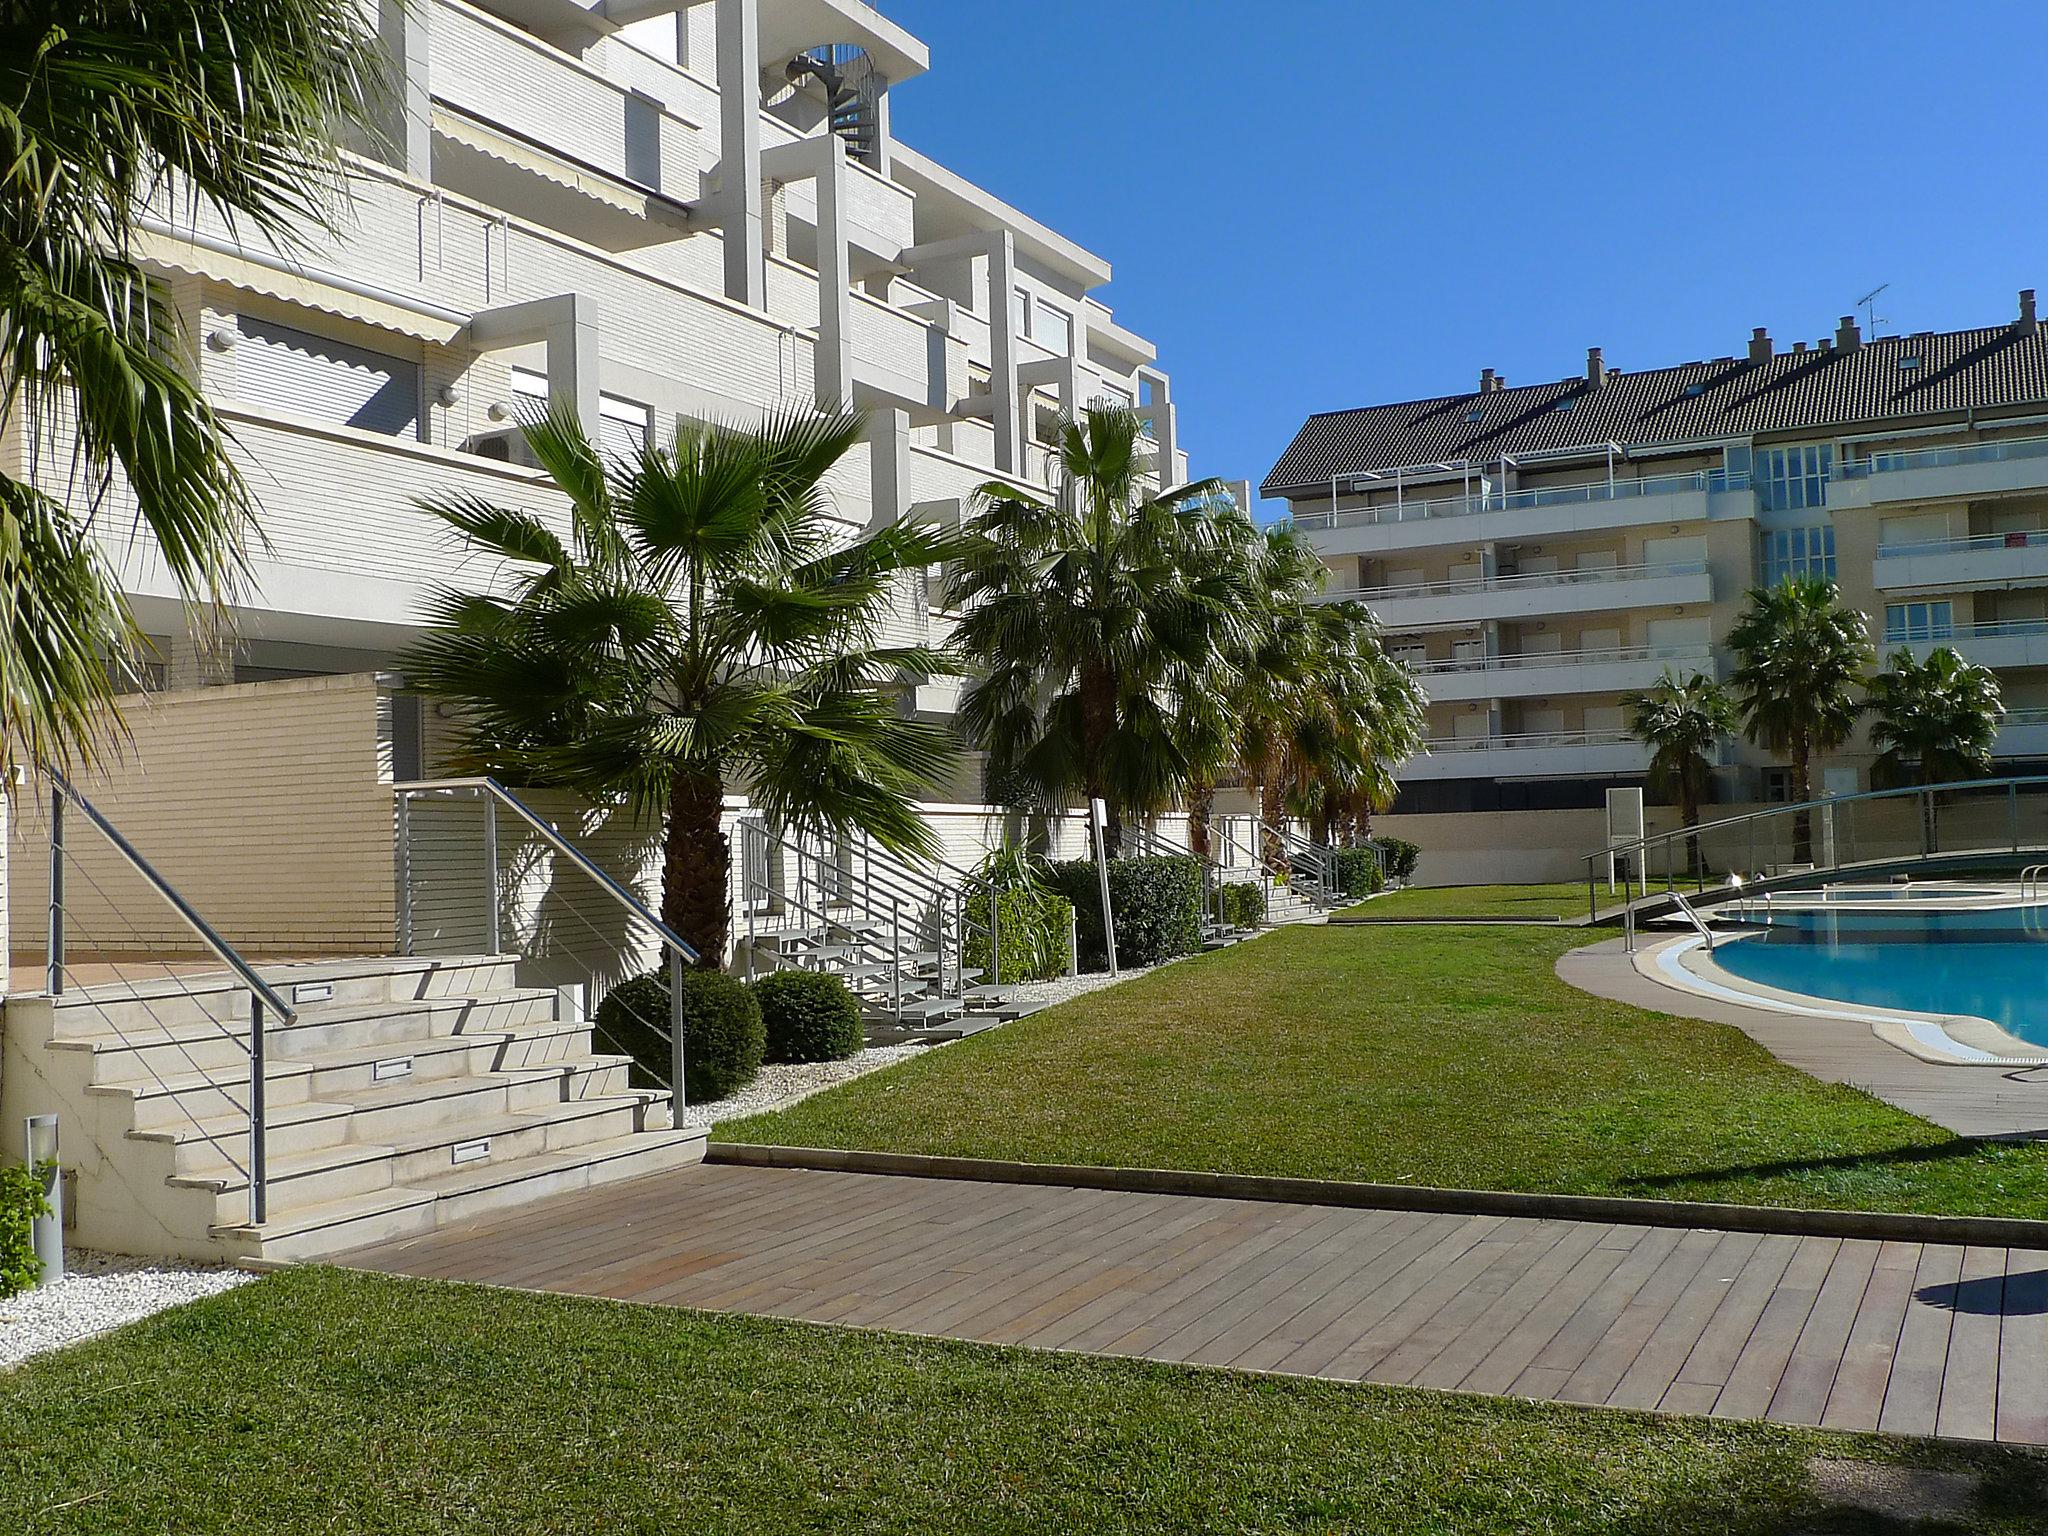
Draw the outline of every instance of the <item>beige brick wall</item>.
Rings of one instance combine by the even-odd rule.
[[[131,742],[121,762],[75,782],[151,863],[232,943],[254,955],[387,952],[394,932],[391,822],[389,700],[370,674],[237,685],[131,697],[122,702]],[[130,870],[93,826],[74,809],[66,823],[68,943],[70,954],[191,952],[195,943],[179,917]],[[46,789],[31,782],[13,809],[8,846],[8,900],[13,914],[15,985],[32,985],[41,962],[48,902],[48,802]]]

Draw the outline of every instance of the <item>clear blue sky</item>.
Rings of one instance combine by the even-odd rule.
[[[1931,6],[1922,0],[1545,6],[1451,0],[1395,6],[1327,0],[878,0],[884,11],[930,43],[933,71],[894,95],[894,124],[904,138],[1112,261],[1117,278],[1103,295],[1126,324],[1160,344],[1197,473],[1260,480],[1309,412],[1470,389],[1486,365],[1518,384],[1576,374],[1591,344],[1624,369],[1741,353],[1752,326],[1767,325],[1780,343],[1824,336],[1863,292],[1889,282],[1876,307],[1885,330],[1949,329],[2010,319],[2019,287],[2048,288],[2048,203],[2041,172],[2048,135],[2048,9],[2035,0]]]

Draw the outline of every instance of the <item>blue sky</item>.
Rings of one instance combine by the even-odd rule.
[[[1624,369],[1739,353],[1759,323],[1782,343],[1826,335],[1860,295],[1882,283],[1880,330],[1948,329],[2009,319],[2019,287],[2048,288],[2048,205],[2039,174],[2048,118],[2038,67],[2048,52],[2048,8],[2031,3],[1779,3],[1531,5],[1445,0],[1399,6],[1276,0],[880,0],[884,11],[930,43],[933,71],[893,97],[898,134],[1112,261],[1117,278],[1103,296],[1128,325],[1160,343],[1197,473],[1260,480],[1309,412],[1472,388],[1487,365],[1519,384],[1578,373],[1590,344]]]

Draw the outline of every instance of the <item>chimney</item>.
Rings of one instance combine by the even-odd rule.
[[[1807,350],[1807,344],[1802,340],[1793,342],[1792,352],[1796,354],[1804,354]]]
[[[1854,349],[1860,346],[1862,338],[1853,315],[1845,315],[1840,318],[1834,340],[1837,348],[1845,351]]]
[[[1771,360],[1774,354],[1774,346],[1766,328],[1760,326],[1753,329],[1752,336],[1749,343],[1748,355],[1751,362],[1759,363]]]
[[[2036,297],[2034,288],[2027,288],[2019,291],[2019,315],[2017,328],[2022,335],[2035,335],[2039,327],[2036,316]]]
[[[1606,383],[1607,371],[1601,347],[1596,346],[1588,349],[1587,358],[1587,379],[1593,387],[1598,388]]]
[[[1492,367],[1482,369],[1479,384],[1479,392],[1483,394],[1492,392],[1495,388],[1495,373]]]

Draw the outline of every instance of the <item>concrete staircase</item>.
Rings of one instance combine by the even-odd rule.
[[[502,1206],[693,1163],[702,1159],[705,1131],[670,1129],[667,1093],[629,1086],[627,1058],[595,1052],[588,1024],[568,1017],[556,991],[517,986],[511,957],[355,959],[259,968],[299,1013],[291,1025],[266,1024],[267,1218],[259,1228],[248,1221],[249,992],[223,974],[9,999],[0,1085],[10,1106],[36,1105],[62,1114],[67,1159],[76,1169],[74,1241],[118,1251],[209,1258],[307,1259],[463,1221]]]
[[[756,975],[783,967],[835,974],[845,981],[860,1002],[872,1044],[956,1039],[1034,1012],[1040,1005],[1016,1000],[1014,987],[984,984],[983,973],[971,968],[957,971],[950,959],[942,964],[939,950],[914,947],[925,940],[908,933],[899,949],[889,924],[848,914],[823,923],[799,920],[756,932],[751,939],[751,968]]]

